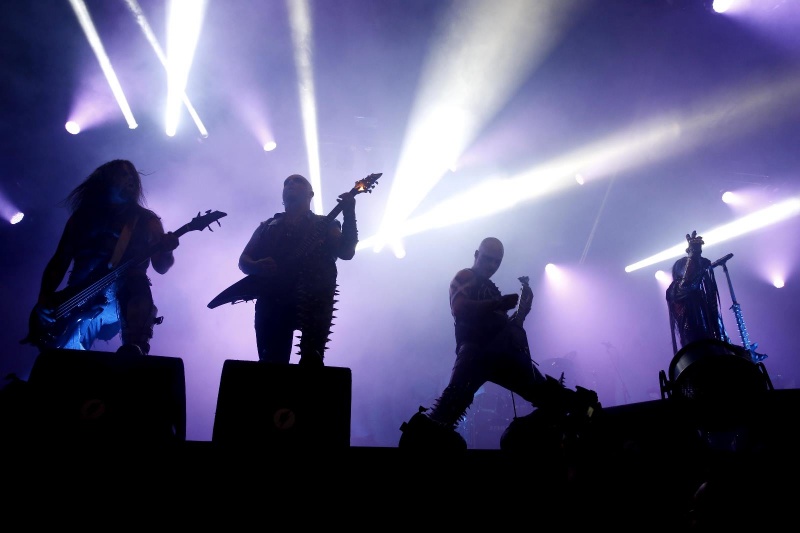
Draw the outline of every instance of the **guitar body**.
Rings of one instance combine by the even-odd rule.
[[[100,314],[108,303],[104,295],[99,295],[74,308],[68,313],[61,316],[51,323],[41,321],[36,309],[32,310],[29,319],[29,335],[21,342],[33,345],[42,350],[63,348],[73,335],[77,327],[85,320],[91,320]],[[56,293],[56,297],[64,296],[62,301],[66,301],[71,294],[63,294],[66,290]]]
[[[233,304],[257,299],[263,290],[263,281],[259,280],[256,276],[246,276],[227,288],[219,294],[207,304],[208,309],[213,309],[217,307],[228,303]]]
[[[206,305],[210,310],[225,304],[233,304],[255,300],[261,297],[271,294],[278,294],[287,287],[293,287],[297,283],[298,275],[303,267],[301,262],[293,261],[279,266],[278,272],[268,278],[254,275],[248,275],[226,288]]]

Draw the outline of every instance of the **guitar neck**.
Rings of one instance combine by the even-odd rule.
[[[146,261],[159,251],[159,243],[149,247],[145,253],[127,260],[115,268],[93,282],[85,288],[58,306],[55,312],[56,317],[64,316],[69,313],[75,308],[96,295],[108,287],[130,269]],[[187,224],[172,233],[179,237],[191,230],[191,225]]]
[[[93,299],[133,267],[143,263],[160,251],[160,243],[157,243],[138,255],[125,261],[115,268],[107,272],[100,270],[91,273],[84,284],[69,285],[58,293],[56,298],[61,302],[53,307],[55,320],[64,319]],[[211,232],[211,224],[226,216],[226,212],[208,210],[204,215],[199,214],[188,223],[171,233],[178,238],[190,231],[201,231],[207,227]]]
[[[342,212],[343,208],[342,204],[339,202],[325,217],[325,225],[321,224],[317,226],[310,232],[308,236],[297,249],[293,256],[293,260],[296,261],[304,257],[319,242],[323,232],[326,231],[332,221]],[[357,188],[353,188],[349,193],[353,195],[360,193]]]
[[[326,221],[330,222],[334,220],[343,210],[343,206],[341,202],[338,202],[326,217]],[[354,196],[360,193],[359,189],[354,187],[349,192],[350,195]]]

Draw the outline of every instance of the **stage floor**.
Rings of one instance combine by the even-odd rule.
[[[614,527],[616,531],[649,528],[672,531],[691,530],[692,519],[701,515],[693,496],[703,481],[715,482],[708,505],[715,523],[764,527],[791,521],[798,498],[799,462],[796,443],[800,390],[770,390],[761,403],[711,422],[705,413],[663,400],[604,409],[580,442],[566,452],[558,446],[517,446],[514,451],[471,449],[460,452],[417,451],[392,447],[327,447],[308,442],[296,448],[230,443],[223,446],[209,441],[127,442],[105,438],[76,440],[6,433],[3,474],[7,509],[24,510],[33,521],[46,518],[47,509],[68,508],[72,524],[106,520],[159,520],[158,524],[204,525],[204,517],[228,524],[278,520],[285,526],[324,524],[347,527],[512,527],[546,525],[567,528]]]

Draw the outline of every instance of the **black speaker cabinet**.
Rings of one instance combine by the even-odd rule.
[[[183,361],[177,358],[148,355],[128,355],[109,352],[54,349],[41,352],[34,363],[28,381],[28,386],[37,436],[66,443],[83,443],[96,440],[124,444],[162,444],[184,441],[186,433],[185,379]]]
[[[294,449],[339,450],[350,446],[352,376],[349,368],[327,366],[311,368],[294,364],[281,364],[252,361],[226,360],[223,365],[212,438],[214,445],[244,447]]]

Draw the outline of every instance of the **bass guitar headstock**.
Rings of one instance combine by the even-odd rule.
[[[200,212],[186,225],[187,231],[201,231],[207,228],[208,230],[213,232],[211,225],[212,223],[217,222],[218,226],[222,226],[219,220],[228,214],[220,211],[213,211],[207,210],[204,215],[200,215]]]

